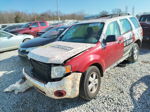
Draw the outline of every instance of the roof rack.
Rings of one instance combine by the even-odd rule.
[[[127,13],[121,13],[119,14],[114,14],[102,15],[103,16],[99,15],[89,16],[84,17],[84,20],[96,19],[101,18],[112,18],[122,16],[126,16],[131,14]]]

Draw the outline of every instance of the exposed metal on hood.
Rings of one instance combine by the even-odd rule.
[[[72,57],[77,54],[81,53],[81,52],[86,50],[90,48],[95,46],[95,44],[80,43],[66,42],[59,41],[52,43],[36,49],[32,50],[28,55],[28,57],[33,59],[37,61],[43,62],[44,63],[48,63],[61,64],[66,60],[71,57]]]
[[[61,49],[69,51],[73,49],[74,48],[70,47],[59,45],[53,45],[55,46],[50,46],[52,47]]]

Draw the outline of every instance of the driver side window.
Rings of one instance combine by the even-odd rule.
[[[110,23],[107,28],[106,35],[106,36],[111,35],[115,35],[117,37],[121,35],[120,29],[118,24],[116,20],[115,22]]]

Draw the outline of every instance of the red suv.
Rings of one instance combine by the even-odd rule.
[[[141,25],[143,29],[143,34],[144,38],[142,39],[146,40],[150,40],[150,14],[146,14],[148,15],[142,15],[139,20]]]
[[[106,71],[120,63],[125,60],[132,62],[138,61],[139,49],[142,42],[143,35],[142,29],[136,17],[128,15],[129,16],[118,16],[120,17],[109,16],[104,18],[100,18],[91,20],[87,20],[74,25],[60,36],[58,41],[46,45],[33,50],[28,54],[31,64],[31,69],[23,69],[23,73],[28,81],[41,92],[47,96],[57,99],[64,98],[73,98],[78,96],[78,95],[87,100],[91,100],[93,98],[98,94],[100,87],[101,79]]]
[[[12,30],[11,33],[15,34],[19,34],[17,33],[22,34],[30,34],[36,37],[37,36],[37,32],[39,32],[44,29],[48,27],[48,25],[49,27],[48,22],[44,21],[34,21],[36,22],[31,22],[26,24],[23,26],[22,27],[22,28],[16,30]]]

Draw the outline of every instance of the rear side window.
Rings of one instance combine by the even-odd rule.
[[[46,23],[44,22],[40,22],[40,26],[46,26]]]
[[[107,36],[110,35],[116,35],[116,37],[120,36],[121,35],[119,26],[117,22],[116,21],[111,23],[110,23],[107,28],[106,34]]]
[[[139,28],[140,27],[139,23],[135,17],[131,17],[130,19],[134,25],[135,28]]]
[[[123,19],[119,21],[121,22],[120,23],[122,28],[122,32],[123,34],[128,32],[132,30],[132,28],[130,23],[127,19]]]

